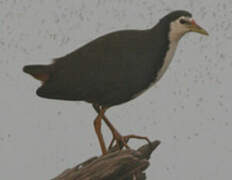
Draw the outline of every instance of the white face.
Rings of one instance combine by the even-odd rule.
[[[170,41],[178,41],[185,33],[190,32],[190,27],[192,24],[193,19],[190,17],[180,16],[182,17],[180,17],[176,20],[170,24],[170,30],[169,37]]]

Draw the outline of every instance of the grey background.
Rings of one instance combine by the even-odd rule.
[[[153,26],[163,16],[172,10],[181,9],[189,10],[193,15],[196,21],[209,31],[210,37],[205,37],[192,33],[185,36],[181,41],[169,69],[159,83],[138,98],[126,104],[112,108],[106,113],[113,123],[123,134],[132,133],[148,136],[152,139],[158,139],[162,141],[161,145],[152,157],[151,166],[147,173],[150,180],[154,179],[177,180],[206,180],[231,179],[232,161],[232,124],[231,120],[232,110],[231,82],[232,72],[232,54],[231,50],[232,30],[232,0],[212,0],[181,0],[177,1],[161,0],[49,0],[2,0],[0,4],[0,117],[0,179],[10,180],[19,179],[29,180],[27,179],[39,180],[52,178],[63,170],[100,153],[100,149],[92,124],[96,115],[91,106],[81,102],[67,102],[43,99],[36,96],[34,91],[41,83],[22,73],[22,67],[27,64],[49,64],[52,58],[62,56],[99,36],[112,31],[124,29],[144,29]],[[107,142],[112,138],[108,129],[104,126],[104,134]],[[130,145],[135,148],[144,143],[140,141],[133,141]]]

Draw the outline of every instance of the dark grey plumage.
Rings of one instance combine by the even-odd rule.
[[[157,25],[150,29],[146,30],[129,30],[114,32],[98,38],[69,54],[63,57],[54,60],[54,61],[51,65],[43,66],[32,65],[32,66],[24,66],[24,72],[34,75],[42,75],[43,78],[37,77],[43,81],[43,85],[36,91],[38,96],[52,99],[71,100],[81,100],[108,107],[126,102],[132,99],[137,94],[148,88],[150,84],[156,80],[156,77],[163,64],[164,58],[169,47],[169,41],[168,34],[170,30],[170,22],[182,16],[187,16],[191,17],[191,14],[185,11],[175,11],[162,18]],[[38,67],[40,67],[40,73],[33,72],[34,68],[38,72]]]

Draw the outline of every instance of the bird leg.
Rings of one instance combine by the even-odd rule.
[[[102,153],[104,156],[107,152],[103,137],[102,133],[101,132],[101,121],[105,111],[105,109],[102,109],[100,110],[98,115],[94,121],[95,132],[96,132],[100,145],[102,152]]]
[[[124,146],[128,149],[130,149],[129,146],[128,146],[126,141],[125,141],[123,136],[121,135],[120,134],[114,127],[111,123],[105,116],[103,113],[102,118],[111,131],[113,136],[113,140],[112,140],[108,149],[111,149],[115,140],[117,143],[118,149],[122,149]],[[93,106],[96,112],[99,114],[103,108],[101,106],[94,104],[93,105]]]
[[[116,140],[116,144],[118,147],[118,149],[122,149],[123,147],[127,147],[125,148],[130,149],[128,145],[127,146],[127,142],[130,141],[128,140],[133,138],[136,139],[142,139],[146,140],[150,145],[151,143],[151,141],[146,137],[134,135],[133,134],[125,136],[120,135],[120,134],[114,127],[105,115],[104,116],[104,113],[102,117],[107,126],[109,127],[112,133],[113,137],[113,138],[110,144],[108,149],[110,150],[113,146],[113,145]],[[93,106],[96,112],[99,113],[101,111],[101,107],[98,105],[93,104]]]
[[[110,129],[112,133],[113,137],[113,138],[110,144],[108,149],[110,150],[112,147],[115,140],[116,142],[117,147],[118,145],[118,149],[123,149],[121,148],[126,147],[126,149],[130,149],[130,148],[127,144],[128,140],[124,139],[126,138],[122,136],[114,127],[105,115],[103,115],[103,119],[106,124]]]

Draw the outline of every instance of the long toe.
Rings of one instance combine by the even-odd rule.
[[[128,141],[131,139],[137,139],[146,140],[150,145],[151,143],[151,142],[148,137],[144,136],[140,136],[131,134],[131,135],[124,136],[124,138]]]
[[[118,132],[114,132],[114,135],[112,140],[108,149],[110,151],[114,151],[123,149],[125,147],[126,149],[130,149],[130,147],[128,145],[129,140],[132,139],[137,139],[144,140],[148,142],[148,144],[151,144],[151,142],[148,137],[142,136],[140,136],[132,134],[125,136],[121,136]],[[116,140],[116,144],[114,146],[114,144]]]

